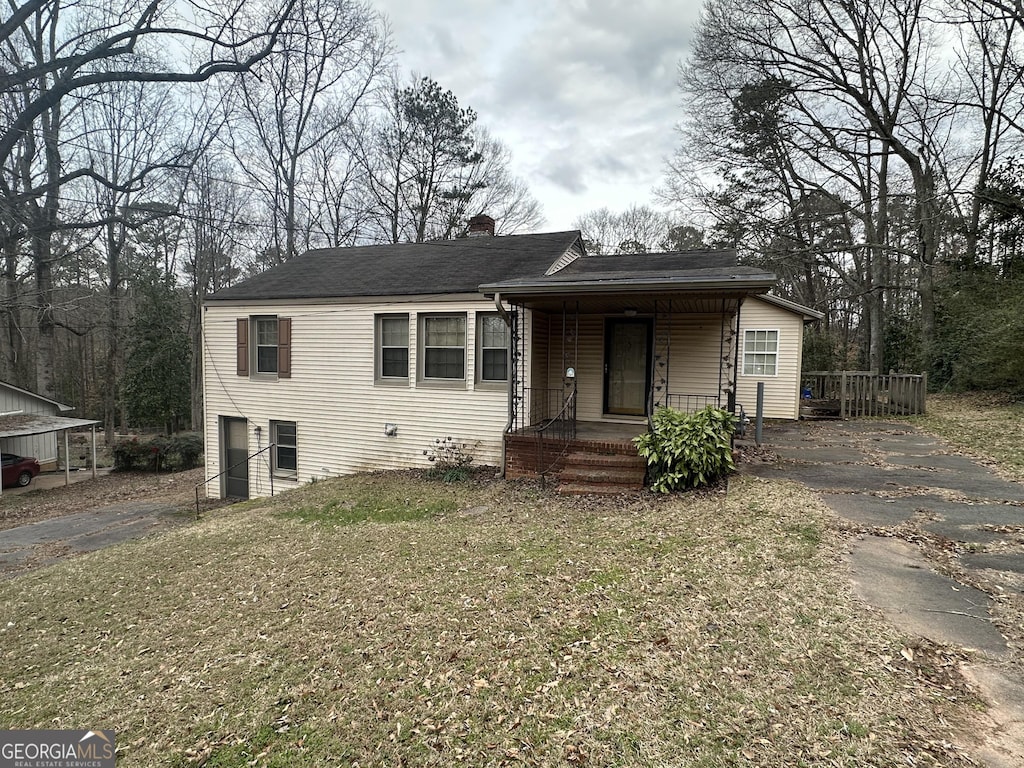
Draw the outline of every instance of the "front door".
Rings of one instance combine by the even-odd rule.
[[[651,323],[649,319],[615,319],[606,320],[605,337],[606,341],[605,358],[605,413],[642,416],[647,414],[650,369]]]
[[[222,469],[224,476],[223,495],[228,498],[245,499],[249,497],[248,458],[248,439],[247,420],[242,418],[221,417],[221,431],[223,444]]]

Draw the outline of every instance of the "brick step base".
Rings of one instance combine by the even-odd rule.
[[[646,460],[634,452],[630,454],[619,454],[597,453],[577,452],[568,455],[565,460],[565,467],[590,466],[608,468],[646,469]]]
[[[588,494],[615,495],[625,493],[634,493],[643,489],[647,464],[643,458],[635,454],[616,454],[577,452],[567,456],[562,470],[559,475],[558,493],[579,495]]]

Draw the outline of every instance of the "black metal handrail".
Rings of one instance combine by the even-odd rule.
[[[551,388],[529,387],[523,389],[524,397],[528,403],[528,408],[519,411],[514,422],[511,426],[512,431],[523,429],[546,422],[556,417],[564,405],[565,391],[564,387]]]
[[[721,400],[720,395],[706,394],[670,394],[666,395],[666,406],[687,413],[695,413],[702,410],[709,405],[719,407]]]
[[[221,477],[233,469],[243,464],[247,464],[254,458],[276,446],[276,444],[272,443],[264,448],[246,457],[245,459],[235,463],[217,474],[197,484],[194,489],[196,502],[196,519],[199,519],[200,509],[200,499],[199,490],[207,485],[208,483]],[[270,495],[273,496],[273,472],[270,472]]]
[[[546,475],[554,468],[564,455],[572,441],[576,436],[576,387],[574,382],[561,408],[557,414],[542,424],[537,425],[535,430],[537,451],[537,470],[543,487],[546,481]],[[546,440],[555,443],[556,448],[560,445],[558,453],[550,463],[545,467],[544,457]],[[545,437],[546,433],[551,433],[551,437]]]

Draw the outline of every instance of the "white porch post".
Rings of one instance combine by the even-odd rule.
[[[94,423],[91,427],[91,453],[92,459],[91,463],[92,467],[92,479],[96,479],[97,475],[97,470],[96,465],[97,459],[96,436],[96,426]]]
[[[66,486],[70,484],[70,464],[69,441],[69,436],[68,434],[69,430],[63,430],[64,443],[65,483]]]

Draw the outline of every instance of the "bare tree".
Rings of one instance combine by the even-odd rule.
[[[286,0],[271,14],[257,18],[241,0],[190,3],[185,15],[171,0],[125,1],[119,5],[98,6],[70,0],[28,0],[20,5],[11,4],[11,15],[0,24],[0,93],[4,94],[5,119],[0,134],[0,222],[4,227],[0,244],[5,254],[18,251],[21,243],[29,243],[34,275],[34,304],[37,328],[35,388],[53,395],[55,343],[54,292],[54,232],[71,227],[99,226],[120,214],[109,211],[97,221],[72,223],[61,214],[63,189],[85,177],[114,189],[126,183],[107,178],[92,164],[68,164],[61,129],[75,102],[99,86],[123,83],[203,83],[218,75],[243,73],[271,53],[296,0]],[[132,66],[154,50],[173,55],[174,65],[159,69]]]
[[[180,181],[182,193],[179,211],[184,231],[182,246],[184,251],[182,268],[190,300],[188,331],[192,350],[191,389],[191,420],[194,429],[201,429],[203,422],[202,307],[207,295],[232,284],[242,273],[237,259],[240,251],[253,249],[253,212],[245,188],[232,177],[234,167],[226,160],[209,153],[203,155]]]
[[[315,182],[346,166],[345,158],[322,151],[329,146],[335,153],[344,148],[339,135],[351,130],[350,121],[375,88],[390,54],[387,32],[378,16],[362,0],[297,0],[294,17],[280,30],[281,53],[254,66],[255,77],[239,80],[234,119],[229,120],[226,134],[240,167],[263,198],[273,227],[267,250],[273,264],[292,258],[308,241],[330,193],[338,195],[337,185],[325,189]],[[335,216],[342,210],[335,205]],[[325,168],[325,160],[334,160]]]
[[[982,213],[987,202],[985,193],[997,164],[1020,147],[1024,114],[1024,62],[1021,49],[1021,37],[1024,33],[1024,18],[1018,6],[1016,16],[1008,14],[1009,4],[955,0],[950,7],[950,21],[956,33],[955,54],[965,82],[962,113],[973,113],[972,130],[964,132],[961,142],[966,156],[945,164],[948,185],[955,192],[967,189],[969,194],[952,196],[958,208],[958,216],[964,223],[965,250],[963,261],[972,266],[979,259],[979,240],[982,235]]]
[[[924,360],[935,325],[930,285],[941,241],[939,226],[946,205],[939,182],[941,163],[956,115],[948,71],[940,67],[939,39],[922,0],[825,0],[821,2],[712,0],[706,7],[693,58],[684,76],[685,88],[712,111],[690,125],[690,147],[697,137],[731,160],[740,179],[750,169],[772,167],[780,217],[811,192],[832,200],[835,208],[850,210],[855,222],[846,251],[860,274],[861,294],[869,327],[869,365],[880,370],[884,362],[886,268],[890,259],[911,258],[917,263]],[[732,151],[723,144],[735,115],[733,109],[747,87],[773,83],[778,90],[776,125],[768,156]],[[907,192],[913,198],[917,237],[909,253],[889,237],[889,207],[896,194]]]
[[[481,161],[463,166],[454,185],[454,189],[463,190],[463,194],[447,195],[439,205],[438,226],[434,231],[434,238],[447,239],[465,234],[469,218],[478,213],[486,213],[495,220],[495,234],[509,234],[536,229],[544,222],[540,204],[530,192],[526,184],[511,172],[511,154],[507,146],[483,127],[477,127],[474,132],[475,146]]]
[[[93,207],[92,219],[101,222],[100,250],[105,259],[106,305],[105,339],[108,351],[105,362],[103,381],[105,438],[108,444],[112,441],[117,421],[125,426],[119,383],[124,373],[124,331],[129,321],[125,286],[141,274],[147,283],[153,281],[153,264],[138,264],[138,233],[145,226],[168,215],[168,207],[161,204],[161,170],[180,164],[181,159],[174,147],[174,128],[181,118],[169,86],[159,83],[127,82],[97,86],[77,111],[76,117],[80,121],[83,150],[97,176],[88,179]]]
[[[580,230],[589,251],[596,254],[641,253],[663,250],[670,247],[670,232],[676,224],[668,215],[654,210],[647,206],[639,206],[635,204],[620,212],[614,212],[605,207],[588,212],[575,220],[573,226]]]

